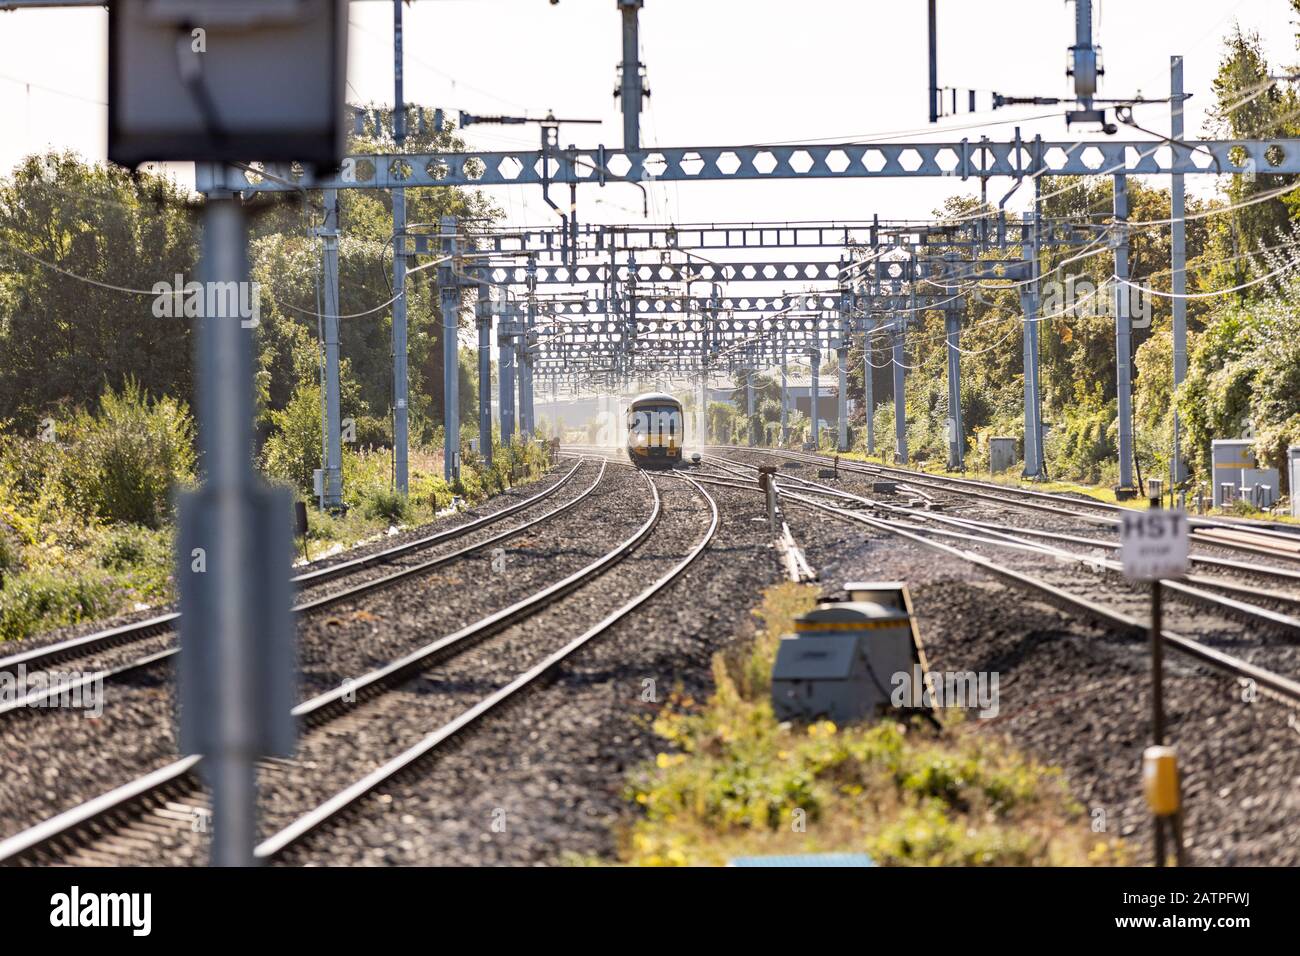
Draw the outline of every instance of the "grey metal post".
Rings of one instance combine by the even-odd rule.
[[[1173,382],[1175,390],[1184,381],[1187,368],[1187,336],[1186,319],[1187,313],[1186,284],[1185,180],[1183,174],[1172,174],[1171,179],[1171,287],[1172,294]],[[1183,56],[1172,56],[1171,61],[1171,138],[1179,142],[1184,136]],[[1171,476],[1174,485],[1187,479],[1187,471],[1181,448],[1181,420],[1175,405]],[[1176,157],[1182,150],[1179,146],[1172,146]]]
[[[480,454],[488,467],[492,466],[491,366],[491,346],[492,312],[491,289],[487,282],[479,281],[478,286],[477,329],[478,333],[478,350],[479,446]]]
[[[755,443],[754,406],[754,397],[752,377],[753,370],[747,368],[744,373],[745,377],[746,410],[747,416],[747,444],[752,447]]]
[[[954,308],[945,310],[947,354],[948,361],[947,378],[948,400],[948,442],[949,448],[948,465],[951,470],[964,470],[964,431],[961,406],[960,353],[961,312]]]
[[[405,191],[401,186],[392,189],[394,251],[393,264],[393,303],[392,326],[394,427],[394,479],[398,493],[406,494],[409,486],[409,413],[407,304],[405,285],[407,268]],[[405,105],[403,97],[403,37],[401,0],[394,0],[394,140],[400,153],[405,142]]]
[[[502,446],[508,446],[513,440],[516,428],[515,387],[516,371],[516,338],[512,335],[504,335],[498,325],[498,398],[501,440]],[[510,307],[509,316],[511,326],[517,329],[519,317],[514,307]],[[505,305],[510,304],[505,300]]]
[[[783,343],[782,350],[780,372],[780,385],[781,389],[780,408],[781,441],[783,446],[789,446],[789,419],[788,408],[789,402],[787,360],[786,350]]]
[[[319,503],[322,509],[337,508],[342,505],[339,320],[340,309],[338,244],[339,228],[339,206],[337,189],[324,190],[325,220],[319,232],[323,243],[323,270],[324,314],[322,318],[322,331],[325,371],[324,379],[323,428],[325,456],[322,491]]]
[[[202,322],[200,420],[207,490],[214,495],[212,504],[225,518],[214,526],[218,539],[209,550],[209,580],[224,593],[216,621],[212,631],[224,656],[220,714],[237,749],[207,756],[213,806],[211,861],[215,866],[250,866],[257,835],[255,754],[240,746],[251,739],[255,731],[246,725],[251,716],[238,681],[257,665],[243,655],[251,649],[236,629],[247,627],[253,614],[245,569],[234,562],[245,537],[255,534],[245,500],[253,478],[248,454],[252,448],[252,337],[234,321],[211,318]],[[205,282],[248,281],[245,214],[236,198],[208,198],[203,213],[204,241],[203,270]]]
[[[531,440],[535,432],[535,423],[532,366],[532,359],[525,335],[519,347],[517,362],[519,393],[520,423],[522,437],[526,440]]]
[[[719,286],[714,282],[710,289],[710,295],[704,317],[701,338],[700,408],[699,413],[699,443],[702,449],[708,442],[708,386],[710,351],[711,345],[710,334],[716,324],[719,295]],[[611,288],[614,282],[614,271],[611,267]],[[611,250],[611,261],[615,254]]]
[[[394,188],[393,193],[393,220],[394,242],[392,340],[394,423],[394,477],[397,490],[403,494],[407,493],[409,476],[408,448],[409,440],[407,338],[407,302],[405,294],[406,261],[405,242],[405,197],[403,188]]]
[[[810,409],[812,422],[811,431],[811,437],[815,451],[820,448],[819,419],[819,382],[820,352],[817,348],[809,351],[811,373],[810,377],[811,383]]]
[[[533,338],[537,315],[536,292],[536,257],[530,257],[527,266],[527,304],[524,334],[521,338],[518,368],[519,372],[520,406],[521,422],[524,438],[530,441],[535,433],[535,416],[533,382]]]
[[[700,406],[698,435],[701,448],[708,443],[708,410],[707,406],[708,394],[708,370],[706,365],[701,371],[700,382]]]
[[[899,464],[907,464],[908,454],[906,425],[905,374],[905,342],[906,318],[901,314],[895,314],[892,338],[892,350],[895,426],[895,461]]]
[[[1022,246],[1022,257],[1029,266],[1031,282],[1021,287],[1021,299],[1024,315],[1022,337],[1023,350],[1024,428],[1024,477],[1037,478],[1042,476],[1043,462],[1040,383],[1038,257],[1038,222],[1036,205],[1034,212],[1024,214],[1024,224],[1031,234]],[[1041,182],[1041,177],[1035,180],[1036,185]]]
[[[443,390],[444,414],[444,478],[449,482],[460,477],[460,450],[458,331],[461,296],[459,281],[455,273],[453,260],[448,260],[439,270],[440,299],[442,316],[444,386]],[[455,255],[457,250],[456,230],[457,224],[456,217],[444,216],[440,221],[442,256]]]
[[[563,440],[563,432],[559,417],[559,405],[558,401],[559,387],[559,375],[558,373],[551,376],[551,394],[552,398],[551,402],[552,424],[554,432],[553,438]]]
[[[868,455],[873,455],[875,450],[874,419],[875,408],[874,397],[874,369],[871,357],[872,352],[871,339],[871,326],[875,324],[869,313],[865,321],[867,328],[863,335],[864,377],[864,395],[866,426],[866,451]]]
[[[253,331],[237,316],[207,316],[200,321],[196,344],[198,432],[205,474],[202,487],[181,497],[175,573],[180,594],[182,654],[178,670],[181,751],[205,754],[201,771],[209,786],[213,805],[211,863],[218,866],[253,866],[256,837],[256,758],[265,755],[289,755],[295,731],[290,713],[294,693],[293,630],[288,574],[292,551],[288,494],[267,489],[253,471]],[[212,183],[203,212],[201,279],[205,285],[249,282],[246,213],[213,171],[205,168],[197,174]]]
[[[639,137],[639,117],[643,92],[640,72],[639,49],[639,13],[644,0],[617,0],[622,16],[622,73],[619,93],[623,115],[624,149],[628,151],[640,150]]]
[[[842,339],[837,351],[838,357],[838,395],[837,399],[838,431],[837,449],[842,452],[848,450],[847,381],[847,364],[848,350]]]
[[[1119,448],[1119,485],[1123,488],[1132,488],[1133,442],[1133,430],[1131,380],[1131,329],[1129,275],[1129,243],[1126,223],[1129,215],[1129,205],[1126,176],[1118,173],[1114,178],[1114,213],[1115,287],[1113,291],[1115,314]]]

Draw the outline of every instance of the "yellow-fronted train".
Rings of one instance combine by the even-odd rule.
[[[672,468],[681,462],[684,442],[684,422],[681,403],[670,394],[653,392],[640,395],[631,402],[627,415],[627,448],[630,461],[639,467],[652,468]]]

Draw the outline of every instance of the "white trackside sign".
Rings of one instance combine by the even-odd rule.
[[[1184,576],[1187,570],[1189,547],[1189,525],[1186,513],[1178,510],[1153,510],[1145,512],[1129,511],[1123,515],[1121,529],[1121,555],[1124,574],[1131,579],[1147,581]]]

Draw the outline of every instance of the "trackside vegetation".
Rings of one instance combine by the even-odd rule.
[[[130,380],[122,390],[105,390],[96,408],[75,410],[63,428],[52,418],[37,436],[21,436],[0,428],[0,641],[16,640],[42,631],[156,606],[174,598],[171,574],[175,492],[194,485],[202,471],[193,446],[194,424],[185,404],[168,398],[151,400]],[[411,495],[405,496],[390,490],[391,454],[387,448],[345,448],[345,514],[312,512],[306,549],[313,559],[383,535],[391,528],[426,523],[455,505],[477,503],[516,484],[534,480],[548,468],[548,456],[542,446],[518,443],[497,447],[490,469],[478,456],[465,456],[460,480],[449,484],[443,480],[441,450],[418,446],[412,453]],[[310,472],[306,487],[272,461],[264,463],[267,475],[310,503]]]
[[[53,152],[25,159],[0,180],[0,476],[0,641],[165,603],[173,597],[170,573],[175,494],[203,479],[193,418],[193,320],[158,316],[144,290],[195,274],[199,245],[197,208],[187,190],[165,176],[88,162],[72,153]],[[546,454],[536,445],[497,446],[492,468],[466,451],[459,481],[443,481],[442,321],[434,272],[412,271],[408,287],[411,436],[409,496],[392,490],[391,315],[388,271],[383,257],[391,252],[391,201],[388,193],[348,190],[340,197],[344,235],[340,241],[341,395],[345,513],[313,513],[306,547],[312,559],[486,497],[537,476],[547,467]],[[312,473],[321,466],[321,356],[317,325],[320,261],[317,209],[309,203],[259,199],[250,248],[252,279],[260,286],[258,323],[250,330],[255,354],[256,446],[249,451],[264,476],[311,502]],[[411,221],[436,222],[446,214],[490,223],[500,212],[476,191],[446,188],[414,191],[407,200]],[[478,417],[477,370],[473,350],[462,350],[453,373],[460,379],[461,449],[468,449]],[[405,149],[454,151],[464,144],[449,130],[412,130]],[[396,144],[379,131],[349,143],[353,152],[397,152]]]
[[[817,588],[786,583],[767,589],[755,613],[760,625],[753,642],[713,657],[714,693],[705,701],[675,694],[654,720],[653,729],[665,745],[654,761],[632,771],[625,790],[634,818],[621,835],[619,857],[628,864],[654,866],[720,865],[737,856],[831,852],[866,852],[880,865],[1113,865],[1129,860],[1125,844],[1092,833],[1084,810],[1070,798],[1058,770],[1038,764],[958,719],[945,720],[941,730],[920,721],[837,726],[827,720],[808,724],[777,722],[769,704],[770,673],[780,635],[793,629],[793,618],[816,604]]]

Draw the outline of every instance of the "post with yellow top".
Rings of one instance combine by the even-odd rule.
[[[1146,748],[1143,757],[1143,783],[1145,798],[1155,820],[1155,866],[1160,867],[1166,866],[1165,833],[1166,826],[1173,840],[1177,865],[1181,866],[1185,864],[1182,834],[1181,791],[1175,751],[1172,747],[1157,745]]]
[[[1152,667],[1152,736],[1154,745],[1144,754],[1144,778],[1148,800],[1155,815],[1156,866],[1165,866],[1164,821],[1171,826],[1180,863],[1182,859],[1181,827],[1178,807],[1176,766],[1173,761],[1173,751],[1164,745],[1163,668],[1162,579],[1183,577],[1187,572],[1189,546],[1189,524],[1185,513],[1178,510],[1161,511],[1159,497],[1153,496],[1146,512],[1126,508],[1121,521],[1121,554],[1124,573],[1130,580],[1150,582],[1152,597],[1150,640]],[[1152,780],[1163,781],[1159,793],[1162,799],[1157,803],[1153,798]],[[1169,800],[1169,778],[1173,781],[1173,799]]]

